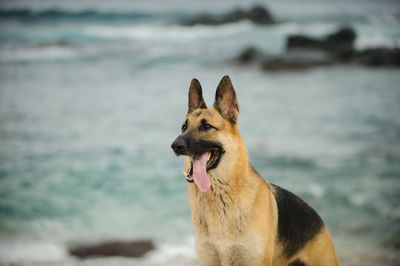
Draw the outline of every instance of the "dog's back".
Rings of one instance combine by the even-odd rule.
[[[294,194],[278,186],[271,184],[271,192],[275,195],[278,211],[278,232],[277,239],[279,244],[282,245],[282,257],[289,258],[295,257],[290,260],[292,265],[338,265],[336,255],[331,241],[331,237],[325,226],[323,221],[316,211],[305,202]],[[319,255],[313,253],[318,252],[313,246],[321,249]],[[308,253],[315,255],[313,259]],[[320,234],[325,237],[316,237]],[[328,243],[321,244],[327,241]]]

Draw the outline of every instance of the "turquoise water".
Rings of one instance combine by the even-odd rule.
[[[193,234],[186,191],[186,182],[182,174],[183,162],[173,154],[170,144],[178,134],[186,113],[188,84],[194,76],[202,83],[206,101],[211,106],[217,83],[223,75],[229,74],[235,86],[241,108],[239,123],[241,132],[247,144],[251,162],[263,178],[297,193],[319,212],[331,230],[342,265],[395,265],[399,262],[398,250],[400,235],[400,115],[400,71],[396,69],[375,69],[348,65],[319,68],[304,72],[266,73],[254,67],[239,67],[229,61],[248,45],[253,44],[270,53],[282,53],[286,34],[299,32],[320,36],[329,32],[344,23],[351,24],[357,31],[356,47],[398,46],[400,42],[399,6],[394,2],[357,1],[343,5],[323,4],[319,1],[269,3],[272,13],[285,23],[269,27],[261,27],[245,22],[214,27],[199,26],[192,28],[178,26],[172,22],[203,11],[222,12],[238,5],[249,6],[252,2],[194,3],[192,7],[184,7],[180,1],[173,1],[168,5],[143,1],[94,4],[90,1],[69,1],[65,3],[20,1],[13,4],[1,2],[0,46],[0,263],[20,262],[24,265],[47,262],[63,266],[71,261],[65,250],[70,244],[111,239],[128,239],[151,238],[157,243],[157,250],[143,260],[135,261],[144,265],[194,265]]]

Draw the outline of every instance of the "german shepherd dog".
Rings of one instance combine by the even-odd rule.
[[[300,198],[286,190],[263,180],[248,161],[248,155],[245,144],[238,130],[238,122],[239,106],[236,98],[236,94],[229,77],[225,75],[220,82],[217,88],[213,107],[207,109],[199,81],[193,78],[189,90],[188,112],[182,127],[182,132],[171,145],[176,155],[185,155],[185,175],[188,182],[188,197],[191,208],[192,222],[195,228],[195,246],[201,264],[205,266],[227,265],[242,265],[246,266],[259,265],[288,266],[313,265],[324,266],[339,265],[331,236],[326,226],[318,214]]]

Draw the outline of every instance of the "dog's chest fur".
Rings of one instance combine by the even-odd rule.
[[[196,248],[202,265],[246,265],[255,265],[261,262],[264,248],[262,242],[258,234],[251,229],[252,213],[249,204],[250,200],[242,201],[237,198],[232,198],[229,186],[230,185],[213,176],[215,186],[206,194],[198,192],[197,188],[189,185],[189,200],[192,212],[192,221],[196,230]]]

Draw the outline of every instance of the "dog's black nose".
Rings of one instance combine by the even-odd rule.
[[[172,144],[171,146],[174,151],[177,155],[184,155],[186,152],[186,142],[180,137],[178,137]]]

